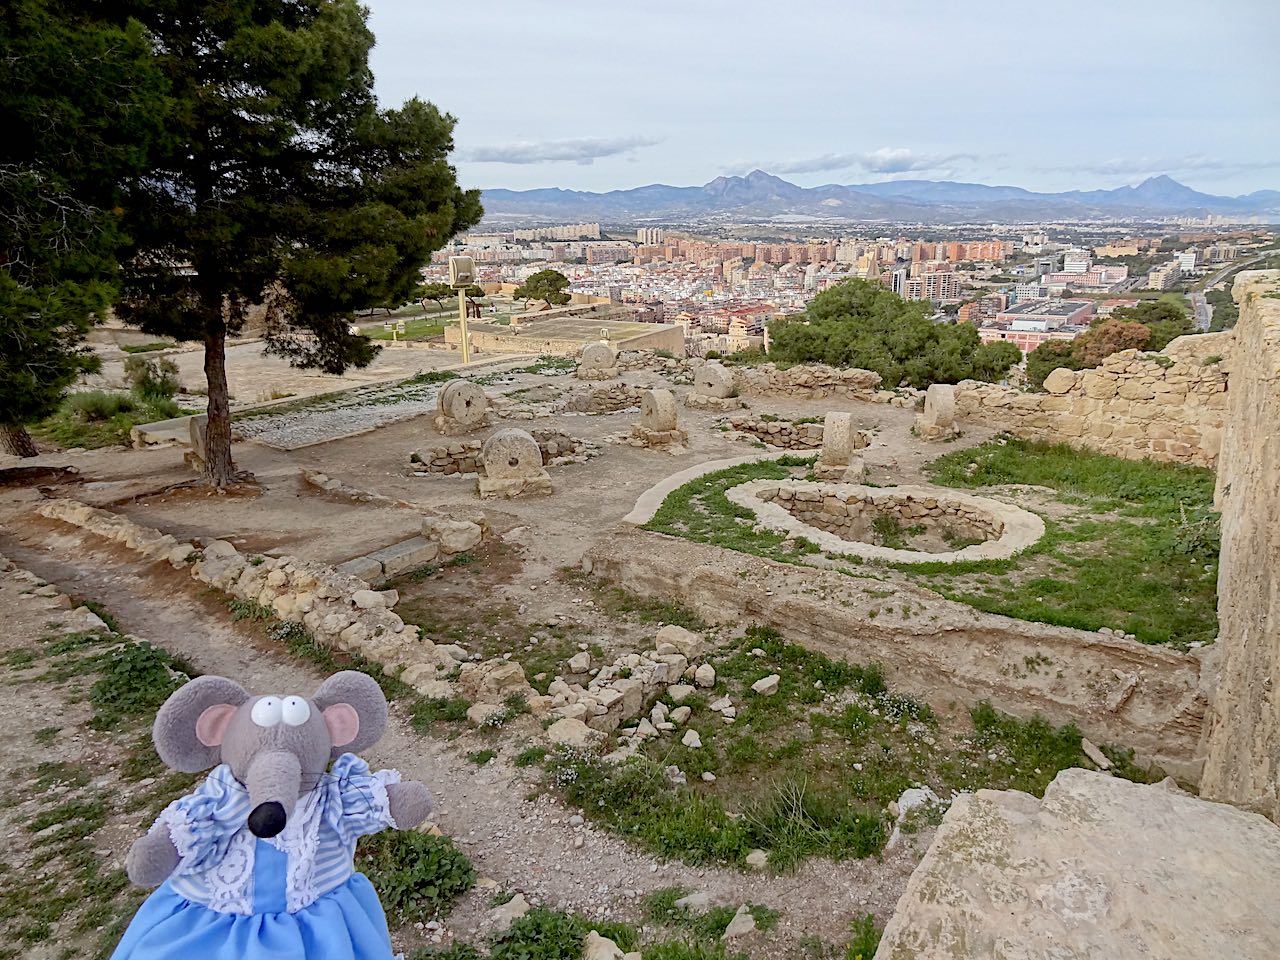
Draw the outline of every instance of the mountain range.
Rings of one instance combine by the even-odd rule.
[[[901,180],[863,184],[832,184],[805,188],[757,169],[745,176],[718,177],[701,186],[681,187],[659,184],[599,193],[548,188],[517,191],[491,188],[482,192],[487,219],[553,218],[610,221],[645,219],[792,219],[877,220],[916,222],[1022,221],[1183,215],[1232,214],[1280,221],[1280,191],[1264,190],[1232,198],[1201,193],[1166,176],[1153,176],[1134,187],[1043,194],[1016,187],[947,181]]]

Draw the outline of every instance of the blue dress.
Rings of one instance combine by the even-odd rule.
[[[396,826],[390,812],[385,785],[400,782],[397,771],[370,772],[366,762],[352,754],[343,754],[315,788],[300,798],[282,833],[270,839],[255,838],[245,825],[250,811],[248,793],[225,765],[215,768],[195,792],[172,803],[159,817],[151,831],[167,830],[181,858],[178,868],[141,906],[113,954],[111,960],[391,960],[393,956],[385,916],[371,883],[353,869],[352,858],[358,837]]]

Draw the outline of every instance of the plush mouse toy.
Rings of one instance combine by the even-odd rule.
[[[139,886],[158,887],[141,906],[113,955],[115,960],[389,960],[393,956],[385,916],[371,883],[352,868],[357,838],[389,828],[411,829],[431,811],[431,797],[422,783],[402,781],[395,770],[372,772],[354,752],[373,745],[385,730],[388,703],[376,682],[365,674],[346,670],[328,678],[310,698],[299,695],[252,696],[231,680],[212,676],[196,678],[175,692],[158,711],[152,732],[158,755],[169,767],[187,773],[215,767],[196,791],[168,805],[147,835],[134,842],[125,862],[129,879]]]

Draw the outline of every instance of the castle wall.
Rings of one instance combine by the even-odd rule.
[[[1230,363],[1232,383],[1218,472],[1217,501],[1222,514],[1222,544],[1219,575],[1218,677],[1207,724],[1207,752],[1202,789],[1203,796],[1255,809],[1280,823],[1280,270],[1242,272],[1232,291],[1241,309]]]

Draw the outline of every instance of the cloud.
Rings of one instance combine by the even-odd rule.
[[[858,170],[873,174],[890,175],[930,170],[935,171],[959,161],[976,159],[976,155],[963,153],[941,154],[922,153],[906,148],[883,147],[869,152],[831,153],[798,159],[734,163],[729,169],[729,173],[744,173],[754,169],[762,169],[775,175],[798,174],[833,171]]]
[[[1092,163],[1077,163],[1040,168],[1055,171],[1079,171],[1109,176],[1144,176],[1159,174],[1206,171],[1232,173],[1280,167],[1280,160],[1244,162],[1227,160],[1201,154],[1193,154],[1180,157],[1160,157],[1114,158]]]
[[[523,165],[540,163],[571,162],[589,166],[594,160],[629,153],[637,149],[658,144],[662,139],[640,136],[605,138],[582,138],[548,141],[519,141],[502,144],[474,147],[460,151],[460,158],[474,162]]]

